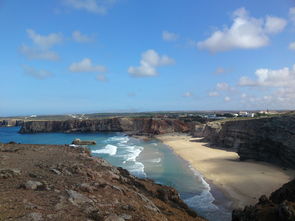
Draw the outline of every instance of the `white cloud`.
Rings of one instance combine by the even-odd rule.
[[[214,97],[219,96],[219,93],[215,91],[212,91],[207,94],[211,97]]]
[[[295,24],[295,7],[291,8],[289,10],[289,16],[291,21]]]
[[[42,50],[29,47],[25,45],[22,45],[20,49],[21,53],[30,59],[34,59],[47,60],[55,61],[59,60],[59,58],[58,54],[52,51],[46,50]]]
[[[26,31],[29,37],[33,42],[36,45],[40,48],[42,49],[46,49],[50,48],[56,44],[61,43],[63,39],[62,35],[57,33],[52,33],[46,36],[43,36],[37,33],[33,30],[31,29],[27,29]]]
[[[59,56],[56,52],[50,51],[50,48],[57,44],[61,43],[63,40],[62,34],[52,33],[46,36],[43,36],[37,33],[33,30],[31,29],[27,29],[26,31],[28,36],[32,41],[34,46],[28,46],[24,44],[20,47],[20,49],[21,53],[30,59],[35,59],[46,60],[55,61],[59,60]]]
[[[198,42],[197,45],[198,48],[208,50],[212,52],[219,52],[231,50],[236,49],[252,49],[261,47],[265,46],[269,44],[269,34],[277,33],[283,30],[286,25],[286,20],[276,17],[267,16],[265,19],[259,19],[252,17],[250,17],[248,12],[244,8],[240,8],[233,13],[233,23],[230,27],[226,27],[221,30],[216,31],[207,39],[203,41]]]
[[[141,77],[149,76],[153,76],[157,75],[157,71],[156,68],[160,66],[164,66],[169,65],[174,63],[174,60],[171,58],[165,55],[160,55],[154,50],[150,49],[141,54],[140,66],[136,67],[130,66],[128,69],[128,73],[134,76]]]
[[[292,50],[294,50],[295,52],[295,42],[291,42],[289,45],[289,49]]]
[[[74,41],[81,43],[88,43],[94,41],[94,38],[91,36],[85,35],[87,34],[83,34],[79,31],[75,31],[72,33],[72,37]]]
[[[23,68],[25,74],[40,80],[43,79],[53,76],[54,75],[50,72],[42,69],[39,70],[29,66],[24,65]]]
[[[278,33],[284,30],[285,26],[287,25],[287,21],[284,19],[277,17],[267,16],[266,18],[265,25],[265,29],[266,33],[270,33],[273,34]]]
[[[96,77],[97,80],[103,82],[104,82],[108,81],[105,75],[103,74],[98,74]]]
[[[286,67],[279,69],[259,69],[255,71],[256,78],[252,79],[245,76],[240,79],[239,84],[241,86],[252,86],[251,91],[252,94],[256,94],[256,96],[248,96],[242,97],[247,101],[251,102],[253,106],[261,105],[265,107],[265,105],[269,105],[273,108],[278,109],[295,109],[295,63],[292,68]]]
[[[188,92],[190,91],[186,92],[181,96],[186,97],[192,97],[193,96],[192,92]]]
[[[69,66],[69,70],[72,72],[105,72],[107,71],[106,67],[105,67],[101,65],[94,65],[92,64],[92,60],[88,58],[85,58],[78,62],[76,62],[74,63]]]
[[[117,2],[116,0],[63,0],[64,4],[74,9],[80,10],[84,10],[89,12],[96,13],[102,15],[106,14],[109,8],[113,6],[113,4]]]
[[[227,102],[231,101],[231,98],[227,96],[225,98],[224,96],[224,101]]]
[[[295,85],[295,66],[294,64],[292,68],[290,68],[286,67],[281,69],[274,70],[270,69],[260,69],[256,70],[255,75],[256,75],[256,79],[254,80],[244,76],[244,77],[240,78],[239,85],[242,86],[257,86],[276,87],[280,87],[291,86]]]
[[[163,30],[162,35],[163,40],[168,41],[176,41],[179,37],[176,33],[168,32],[169,31],[164,31]]]
[[[219,82],[221,83],[217,83],[216,88],[218,90],[227,91],[232,90],[231,86],[227,83],[223,82]]]

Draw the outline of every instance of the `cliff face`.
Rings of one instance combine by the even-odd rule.
[[[150,180],[137,178],[133,176],[126,170],[112,166],[103,159],[91,157],[88,149],[82,148],[71,148],[67,146],[10,144],[0,144],[0,220],[12,220],[27,221],[38,220],[97,221],[122,221],[126,220],[135,221],[204,221],[180,199],[178,193],[172,188],[154,183]]]
[[[295,180],[292,181],[282,186],[282,187],[271,194],[270,199],[265,196],[261,196],[258,203],[254,206],[247,206],[243,209],[238,209],[233,211],[232,216],[232,221],[291,221],[295,220]]]
[[[56,132],[63,132],[67,133],[76,132],[127,132],[135,134],[146,135],[150,135],[166,133],[177,132],[189,132],[191,128],[188,124],[178,120],[166,119],[139,118],[111,118],[109,119],[87,120],[79,120],[57,121],[35,121],[25,122],[21,128],[20,133],[33,133]]]
[[[203,127],[198,127],[196,131],[196,135],[205,137],[205,140],[215,145],[236,150],[242,160],[252,159],[260,161],[264,161],[288,167],[295,168],[295,115],[289,115],[287,116],[277,116],[269,118],[265,118],[244,120],[235,120],[220,122],[210,122]]]

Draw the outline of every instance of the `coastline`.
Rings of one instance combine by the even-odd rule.
[[[189,163],[193,169],[201,173],[205,180],[211,184],[211,183],[224,193],[233,203],[232,207],[235,208],[243,207],[247,205],[251,205],[256,203],[261,195],[265,195],[269,196],[272,192],[291,180],[295,175],[295,170],[285,170],[277,166],[262,162],[246,161],[240,161],[237,153],[208,147],[207,143],[202,142],[197,138],[192,138],[191,136],[183,134],[167,134],[155,136],[156,138],[171,148],[174,152]]]

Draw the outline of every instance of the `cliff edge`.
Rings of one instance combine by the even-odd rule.
[[[105,119],[81,120],[53,121],[31,121],[25,122],[20,130],[20,133],[34,133],[57,132],[71,133],[76,132],[124,132],[134,134],[143,135],[147,135],[151,136],[153,135],[165,133],[182,132],[189,132],[191,128],[190,124],[176,119],[167,119],[145,118],[107,118]]]

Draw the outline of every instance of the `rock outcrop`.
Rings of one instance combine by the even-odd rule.
[[[180,132],[189,132],[191,128],[190,124],[179,120],[173,119],[166,119],[144,118],[110,118],[106,119],[82,120],[53,121],[33,121],[25,122],[21,128],[20,133],[33,133],[56,132],[63,132],[67,133],[78,132],[123,132],[140,135],[153,135],[165,133]]]
[[[129,174],[127,170],[113,166],[102,159],[90,156],[89,150],[84,148],[71,148],[67,146],[10,144],[3,144],[0,149],[0,155],[5,156],[0,163],[0,216],[0,220],[44,220],[109,221],[115,220],[120,221],[128,220],[133,221],[204,221],[180,199],[178,194],[173,188],[157,184],[150,180],[137,178]]]
[[[217,121],[208,123],[204,126],[197,126],[196,135],[204,137],[206,141],[210,142],[211,144],[225,148],[231,148],[232,150],[236,150],[242,160],[252,159],[260,161],[265,161],[286,167],[295,168],[295,114],[290,115],[286,115],[263,118],[238,120],[239,119],[224,121]]]
[[[0,127],[7,127],[18,126],[22,126],[24,122],[23,120],[16,120],[12,119],[9,119],[5,120],[0,120]]]
[[[279,189],[271,194],[272,195],[268,198],[265,196],[261,196],[258,203],[254,206],[247,206],[243,209],[238,209],[233,211],[232,216],[232,221],[295,221],[295,180],[292,181],[284,185]]]

